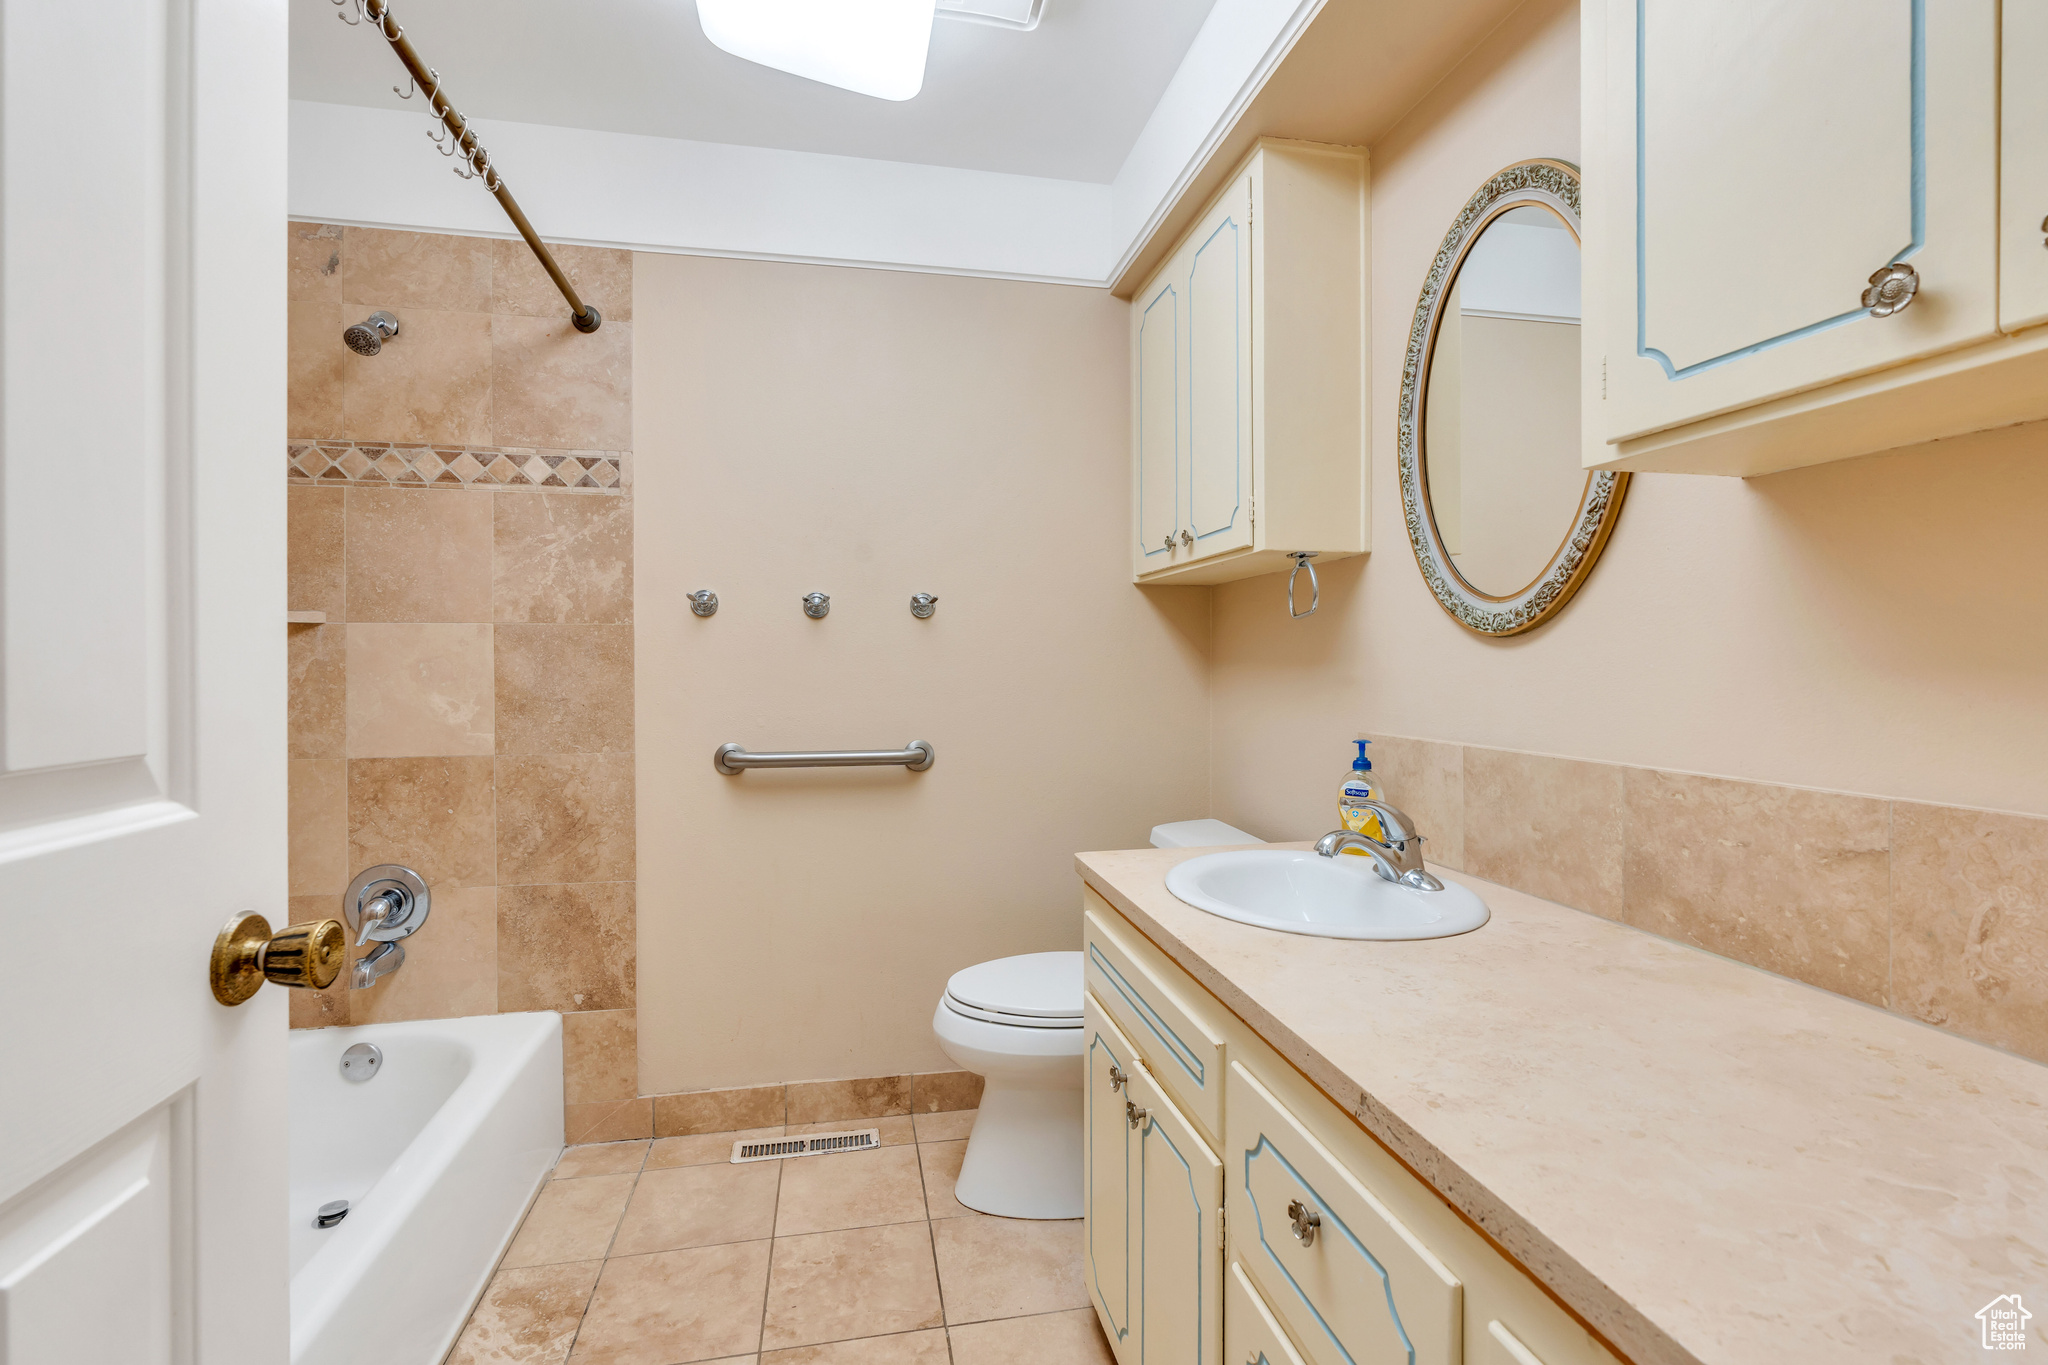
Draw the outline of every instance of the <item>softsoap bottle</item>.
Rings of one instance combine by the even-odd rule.
[[[1362,739],[1355,741],[1359,752],[1340,788],[1339,813],[1343,829],[1382,841],[1386,838],[1378,816],[1360,803],[1365,800],[1387,800],[1384,789],[1372,770],[1372,763],[1365,750],[1372,741]],[[1349,848],[1346,853],[1365,856],[1363,849]]]

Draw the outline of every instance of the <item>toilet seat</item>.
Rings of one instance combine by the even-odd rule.
[[[1020,955],[982,963],[957,973],[949,980],[942,1004],[957,1015],[999,1025],[1033,1029],[1079,1029],[1082,1025],[1082,953],[1069,951]]]

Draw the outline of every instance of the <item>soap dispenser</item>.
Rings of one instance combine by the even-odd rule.
[[[1372,741],[1361,739],[1355,741],[1358,753],[1340,788],[1339,811],[1340,821],[1344,829],[1384,842],[1385,836],[1377,814],[1358,803],[1366,800],[1386,801],[1387,797],[1383,787],[1372,771],[1372,763],[1365,750]],[[1347,853],[1365,856],[1363,850],[1350,848]]]

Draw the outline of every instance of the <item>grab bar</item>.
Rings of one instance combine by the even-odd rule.
[[[919,739],[898,750],[781,752],[750,753],[737,743],[724,743],[714,752],[714,767],[722,775],[735,775],[749,768],[839,767],[900,765],[915,773],[931,769],[935,760],[935,747],[930,743]]]

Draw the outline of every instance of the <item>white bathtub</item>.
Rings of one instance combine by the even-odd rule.
[[[553,1012],[293,1031],[290,1066],[291,1365],[437,1365],[452,1344],[526,1209],[562,1149],[563,1113],[561,1017]],[[344,1080],[339,1066],[344,1049],[358,1042],[374,1043],[384,1052],[380,1072],[363,1084]],[[314,1226],[318,1206],[337,1198],[351,1201],[349,1216],[330,1230]]]

